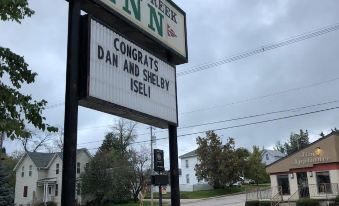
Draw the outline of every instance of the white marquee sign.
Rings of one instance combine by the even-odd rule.
[[[89,69],[88,96],[92,98],[99,99],[109,103],[133,110],[177,125],[176,85],[175,68],[156,57],[113,31],[95,20],[90,19],[89,52]]]

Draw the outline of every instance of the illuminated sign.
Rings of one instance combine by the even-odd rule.
[[[294,159],[294,164],[297,165],[305,165],[319,163],[324,163],[329,161],[331,159],[327,156],[321,156],[321,152],[320,148],[315,148],[317,149],[313,152],[302,152],[301,154],[301,158],[299,159]]]

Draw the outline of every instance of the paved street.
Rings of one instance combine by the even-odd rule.
[[[213,198],[201,200],[188,200],[182,199],[181,201],[181,205],[188,206],[221,206],[226,205],[239,206],[243,206],[245,205],[246,195],[244,194],[240,194],[238,195],[228,196]]]

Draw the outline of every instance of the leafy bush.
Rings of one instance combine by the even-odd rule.
[[[269,201],[261,201],[256,200],[252,201],[247,201],[245,204],[245,206],[271,206],[271,202]]]
[[[255,200],[256,201],[246,201],[245,206],[259,206],[259,201]]]
[[[338,196],[336,196],[335,200],[334,198],[335,203],[339,203],[339,194]]]
[[[271,206],[271,202],[269,201],[261,201],[260,204],[260,206]]]
[[[320,205],[318,200],[312,199],[301,199],[300,201],[299,199],[296,203],[296,206],[318,206]]]

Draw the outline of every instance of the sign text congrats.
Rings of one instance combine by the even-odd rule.
[[[90,44],[90,72],[89,95],[99,99],[144,113],[172,122],[176,123],[177,119],[176,115],[175,72],[174,68],[111,30],[92,19],[91,21]]]

